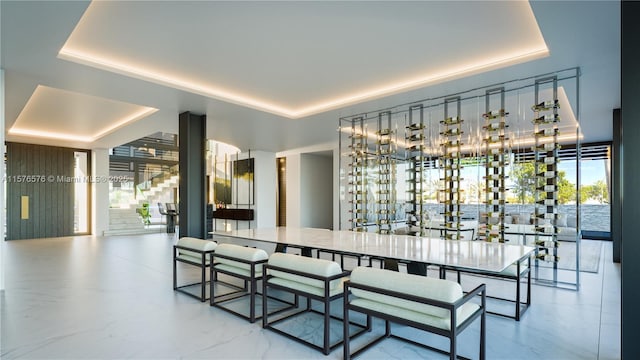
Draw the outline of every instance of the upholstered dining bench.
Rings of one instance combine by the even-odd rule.
[[[213,280],[210,289],[210,305],[217,307],[247,319],[252,323],[256,320],[255,308],[257,289],[257,282],[263,278],[263,264],[267,262],[268,258],[267,252],[261,249],[254,248],[231,244],[220,244],[211,255],[210,279]],[[234,291],[216,295],[215,290],[216,287],[213,281],[217,281],[219,273],[236,278],[241,279],[244,283],[242,289],[227,283],[227,286],[233,287]],[[249,314],[248,316],[221,304],[234,300],[244,296],[249,296],[250,301]]]
[[[282,253],[274,253],[269,258],[269,262],[263,267],[266,274],[263,280],[263,305],[262,320],[263,328],[271,330],[294,340],[321,351],[326,355],[336,347],[342,344],[342,340],[331,343],[330,338],[330,322],[331,318],[343,320],[331,315],[330,308],[330,302],[343,297],[343,283],[349,275],[349,271],[343,271],[338,263],[332,261]],[[311,341],[295,335],[290,331],[286,331],[274,326],[277,324],[291,318],[309,312],[323,314],[323,335],[322,346],[318,345]],[[289,293],[293,293],[295,297],[295,306],[298,307],[300,296],[307,298],[306,308],[294,312],[273,320],[267,312],[267,299],[269,290],[278,290]],[[321,302],[324,308],[322,312],[314,310],[311,306],[311,299]],[[359,335],[365,331],[367,327],[357,324],[350,324],[361,329],[350,336],[347,330],[347,337]]]
[[[441,353],[450,355],[450,359],[463,358],[457,355],[457,335],[480,317],[480,359],[485,359],[486,315],[486,293],[484,283],[465,295],[457,282],[367,267],[357,267],[352,272],[349,280],[344,283],[344,294],[351,292],[350,298],[345,295],[344,308],[344,333],[348,332],[349,311],[359,312],[367,315],[367,324],[371,323],[369,316],[385,320],[385,334],[371,341],[351,354],[349,338],[345,335],[344,350],[344,359],[349,359],[358,355],[385,338],[392,337]],[[405,325],[449,338],[450,348],[448,352],[431,346],[406,339],[391,334],[391,322]],[[470,301],[480,295],[480,304]]]
[[[191,237],[181,237],[174,246],[173,257],[173,287],[174,291],[178,291],[198,299],[203,302],[207,300],[206,295],[206,271],[210,264],[210,254],[214,252],[218,244],[213,241],[200,239]],[[198,267],[201,269],[201,277],[199,282],[178,286],[177,275],[177,263],[179,262]],[[200,284],[200,297],[194,294],[185,290],[185,288]]]
[[[531,258],[527,257],[515,263],[510,265],[504,270],[498,273],[493,273],[485,271],[466,269],[454,269],[457,273],[457,282],[462,285],[462,280],[461,273],[465,273],[472,274],[484,277],[511,280],[515,282],[515,294],[514,298],[508,298],[490,295],[487,295],[487,298],[506,302],[514,303],[514,310],[513,315],[508,313],[493,311],[487,311],[487,313],[514,319],[519,322],[521,317],[528,309],[531,303]],[[522,298],[522,286],[524,281],[526,281],[524,300]]]

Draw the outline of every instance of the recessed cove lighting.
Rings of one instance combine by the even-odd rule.
[[[293,119],[301,118],[339,108],[428,86],[451,80],[548,56],[549,52],[529,3],[525,1],[471,5],[461,11],[459,6],[446,3],[412,2],[383,2],[364,6],[356,2],[337,5],[331,2],[285,2],[263,7],[261,3],[231,2],[199,2],[197,6],[187,7],[167,2],[149,7],[143,2],[92,2],[58,54],[62,59],[241,106]],[[510,17],[509,29],[494,22],[479,30],[475,22],[483,13]],[[440,22],[449,23],[454,16],[466,25],[444,37],[433,30]],[[197,56],[185,56],[181,39],[188,39],[199,46]],[[176,20],[170,25],[161,23],[162,15],[170,13]],[[381,48],[401,43],[416,44],[381,52]],[[197,29],[180,25],[195,19],[201,20]],[[355,42],[358,28],[372,30]],[[479,39],[492,39],[493,45],[489,48],[480,44]],[[259,19],[247,15],[247,10],[262,11]],[[157,36],[159,28],[173,35],[165,38]],[[284,20],[292,27],[283,33],[281,25]],[[335,17],[338,10],[345,12],[343,17]],[[332,24],[326,28],[316,24]],[[344,56],[351,61],[339,61]]]
[[[8,134],[90,143],[128,124],[153,114],[157,109],[70,91],[38,85],[12,126],[9,130]]]
[[[42,138],[55,139],[59,139],[89,143],[93,141],[93,137],[72,135],[73,134],[51,132],[49,131],[44,131],[24,129],[16,128],[14,125],[8,132],[9,134],[16,135],[35,137]]]

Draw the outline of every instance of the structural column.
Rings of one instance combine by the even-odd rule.
[[[640,287],[638,283],[640,276],[640,242],[638,238],[638,205],[640,201],[640,166],[638,166],[638,154],[640,154],[640,103],[637,98],[640,94],[640,21],[640,2],[630,1],[622,1],[621,6],[622,10],[621,51],[622,68],[621,85],[621,118],[622,150],[622,234],[621,238],[622,296],[622,359],[636,359],[640,353],[640,343],[637,339],[637,329],[640,322],[640,308],[636,305],[640,295]]]
[[[108,149],[92,149],[91,174],[94,180],[92,184],[92,213],[92,227],[91,231],[93,235],[102,236],[106,230],[109,230],[109,154]]]
[[[621,263],[621,247],[622,225],[622,181],[621,177],[622,173],[622,134],[621,113],[621,109],[613,109],[613,141],[611,153],[611,197],[610,201],[611,211],[611,237],[613,241],[613,262]]]
[[[205,181],[206,177],[205,156],[206,134],[206,115],[196,115],[189,112],[179,114],[179,237],[189,236],[202,239],[206,238],[206,204]]]
[[[5,159],[5,145],[4,147],[5,139],[5,111],[4,90],[5,86],[4,77],[4,70],[0,68],[0,129],[3,129],[0,132],[0,159]],[[0,291],[4,291],[4,268],[3,251],[5,239],[5,232],[6,212],[0,210]],[[0,205],[5,206],[5,201],[4,186],[0,186]],[[0,179],[5,179],[5,167],[0,165]]]

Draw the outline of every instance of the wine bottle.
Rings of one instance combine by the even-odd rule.
[[[556,191],[557,188],[556,185],[543,185],[545,186],[540,186],[536,188],[536,190],[541,191],[549,192],[553,192]]]
[[[455,116],[457,117],[450,117],[440,121],[441,124],[450,125],[454,125],[459,124],[464,120],[459,119],[459,117]]]
[[[411,125],[406,126],[406,129],[410,131],[414,131],[424,129],[424,125],[423,124],[415,123],[413,124],[409,124]]]
[[[547,248],[553,248],[558,247],[557,244],[558,246],[557,242],[549,240],[539,240],[534,243],[537,245],[537,246]]]
[[[455,136],[461,134],[461,133],[457,127],[454,127],[452,128],[447,129],[439,134],[446,136]]]
[[[368,213],[367,209],[359,209],[361,208],[357,209],[349,210],[353,213],[362,214],[364,214]]]
[[[532,151],[542,152],[543,151],[553,151],[561,148],[559,145],[552,142],[548,143],[542,144],[537,147],[531,147]]]
[[[547,178],[547,179],[551,178],[555,178],[556,176],[555,171],[546,171],[544,172],[538,173],[537,176]]]
[[[536,132],[536,135],[543,136],[547,136],[560,134],[557,128],[546,128],[548,129],[543,129]]]
[[[549,110],[553,108],[559,108],[559,102],[556,98],[556,100],[552,100],[544,101],[533,106],[532,105],[532,110],[535,111],[544,111]]]
[[[558,114],[546,114],[534,119],[532,122],[535,124],[546,124],[554,122],[559,122],[560,118]]]
[[[540,219],[555,219],[555,213],[540,213],[542,214],[538,214],[536,217]]]
[[[390,129],[382,129],[378,131],[377,130],[376,134],[382,136],[386,136],[390,135],[393,131]]]
[[[549,254],[538,254],[537,257],[537,259],[544,261],[551,262],[557,262],[559,259],[559,257]]]
[[[488,180],[492,180],[495,181],[500,180],[506,177],[502,176],[504,175],[498,174],[490,174],[492,175],[484,176],[484,179]]]
[[[534,228],[534,231],[540,233],[550,234],[554,232],[554,230],[553,226],[538,226]]]

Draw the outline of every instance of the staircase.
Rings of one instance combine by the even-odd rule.
[[[141,207],[143,203],[148,202],[154,209],[158,202],[163,203],[167,202],[167,198],[173,198],[173,188],[177,188],[179,179],[178,174],[169,174],[153,178],[150,182],[151,186],[148,189],[140,191],[141,195],[136,199],[130,199],[129,202],[119,204],[120,208],[109,208],[109,230],[104,231],[104,236],[113,235],[126,235],[139,234],[158,233],[166,231],[166,227],[157,225],[145,226],[141,217],[135,210]]]
[[[159,233],[164,231],[164,227],[146,227],[138,213],[137,213],[135,208],[109,208],[109,230],[104,231],[104,236],[117,235],[129,235],[138,234]]]

